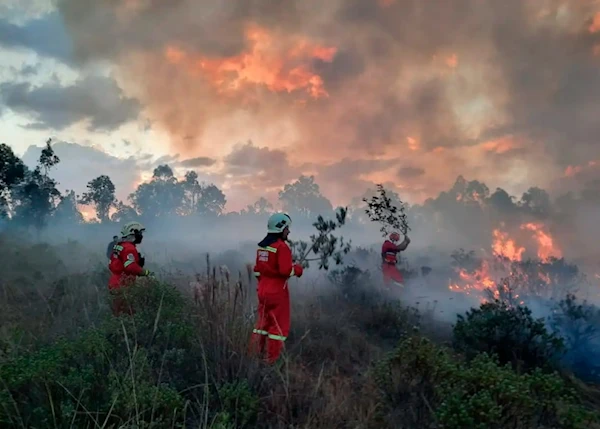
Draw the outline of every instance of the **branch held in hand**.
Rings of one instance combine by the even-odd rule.
[[[383,185],[377,184],[377,191],[379,195],[375,195],[369,199],[363,197],[363,201],[367,203],[367,207],[365,211],[369,218],[373,222],[378,222],[382,225],[380,229],[384,237],[396,229],[406,236],[410,228],[407,221],[407,217],[405,212],[406,208],[406,204],[399,200],[400,206],[398,207],[393,204],[391,198],[388,197]]]
[[[325,220],[322,216],[318,216],[317,221],[312,225],[316,228],[317,234],[310,235],[310,244],[305,241],[290,241],[290,246],[294,255],[294,259],[305,268],[309,268],[309,263],[319,261],[319,269],[323,269],[328,270],[330,257],[335,261],[336,265],[340,265],[343,261],[343,255],[347,254],[351,248],[351,241],[345,242],[343,237],[337,237],[332,234],[336,229],[341,227],[346,223],[347,208],[340,208],[336,213],[336,220]],[[307,258],[311,253],[315,254],[313,258]]]

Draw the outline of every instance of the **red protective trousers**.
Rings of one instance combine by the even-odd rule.
[[[289,289],[285,289],[278,293],[266,293],[259,288],[258,295],[258,300],[257,323],[253,331],[251,347],[252,353],[265,356],[268,363],[274,363],[279,358],[290,330],[291,317],[290,312],[290,306]]]
[[[404,280],[402,272],[399,270],[395,264],[383,263],[382,265],[382,269],[384,281],[384,285],[389,288],[393,282],[403,284]]]

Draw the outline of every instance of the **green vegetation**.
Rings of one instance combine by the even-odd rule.
[[[147,280],[128,291],[127,298],[136,310],[134,316],[111,317],[103,270],[84,276],[64,272],[49,246],[35,248],[39,258],[29,258],[27,273],[9,276],[0,296],[0,426],[8,428],[336,428],[594,428],[598,421],[593,389],[553,371],[548,358],[559,340],[523,310],[496,303],[483,305],[460,319],[446,343],[454,342],[455,350],[427,338],[428,333],[443,330],[427,315],[397,303],[386,302],[368,285],[369,275],[354,267],[330,273],[331,284],[317,296],[295,291],[292,330],[282,362],[271,368],[246,356],[247,343],[252,327],[252,287],[247,276],[216,275],[212,269],[196,304],[189,290],[176,281],[160,283]],[[55,261],[54,277],[35,275],[36,262]],[[563,307],[579,316],[590,315],[570,301]],[[517,351],[515,362],[505,349]],[[16,284],[21,284],[20,295],[14,296]]]

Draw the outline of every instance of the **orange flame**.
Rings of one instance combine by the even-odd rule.
[[[414,138],[409,136],[410,137],[407,137],[408,146],[411,151],[415,151],[419,150],[420,146],[420,144],[418,140]]]
[[[483,260],[478,268],[469,271],[462,268],[457,269],[458,280],[449,284],[449,289],[456,292],[460,292],[469,295],[476,294],[481,302],[487,302],[485,291],[488,297],[500,298],[502,295],[512,293],[507,274],[513,279],[518,279],[516,283],[531,284],[534,290],[544,285],[552,286],[554,280],[540,263],[535,275],[518,265],[522,260],[526,249],[517,245],[514,239],[510,238],[507,233],[495,228],[493,235],[492,249],[495,259],[493,265],[487,260]],[[538,244],[538,256],[544,263],[552,256],[560,257],[561,252],[557,249],[551,236],[543,230],[543,224],[529,223],[521,226],[522,230],[534,231],[536,240]],[[516,294],[512,297],[516,300],[520,296]],[[506,282],[500,282],[506,278]]]
[[[525,229],[534,232],[534,236],[538,243],[538,250],[537,254],[539,259],[546,261],[552,257],[558,258],[562,257],[562,252],[555,245],[552,236],[543,230],[544,225],[540,223],[528,223],[521,226],[521,229]]]
[[[525,251],[525,247],[517,247],[517,246],[514,240],[509,238],[507,233],[501,231],[496,228],[493,232],[494,240],[492,246],[493,251],[495,255],[499,256],[504,257],[512,261],[522,261],[522,256]]]
[[[304,90],[314,99],[330,96],[324,88],[324,82],[319,75],[311,71],[309,65],[312,60],[317,59],[330,63],[338,50],[334,47],[321,46],[303,39],[295,39],[291,48],[282,53],[280,42],[273,34],[261,27],[253,25],[247,28],[246,37],[250,46],[248,51],[235,56],[224,58],[215,58],[195,57],[174,46],[168,47],[165,51],[164,56],[170,63],[187,67],[191,73],[204,75],[221,94],[232,95],[239,89],[252,85],[262,85],[274,92],[286,92],[290,93],[297,90]]]

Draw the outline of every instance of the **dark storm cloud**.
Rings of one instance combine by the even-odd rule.
[[[423,168],[410,166],[404,166],[406,167],[401,167],[398,171],[398,176],[401,180],[406,179],[410,179],[414,178],[419,177],[425,174],[425,170]]]
[[[197,157],[183,160],[179,162],[179,165],[183,167],[190,168],[205,167],[214,165],[217,160],[207,157]]]
[[[16,25],[0,19],[0,46],[7,48],[18,49],[26,49],[31,50],[42,56],[51,57],[66,63],[70,62],[72,58],[72,45],[70,37],[67,33],[62,21],[62,16],[57,13],[48,14],[27,22],[23,25]]]
[[[123,97],[121,90],[112,79],[103,77],[87,77],[68,86],[50,82],[36,88],[28,83],[7,82],[0,84],[0,99],[5,106],[16,112],[32,118],[34,122],[28,128],[61,130],[82,120],[89,120],[89,130],[113,130],[138,116],[140,106],[135,100]]]

